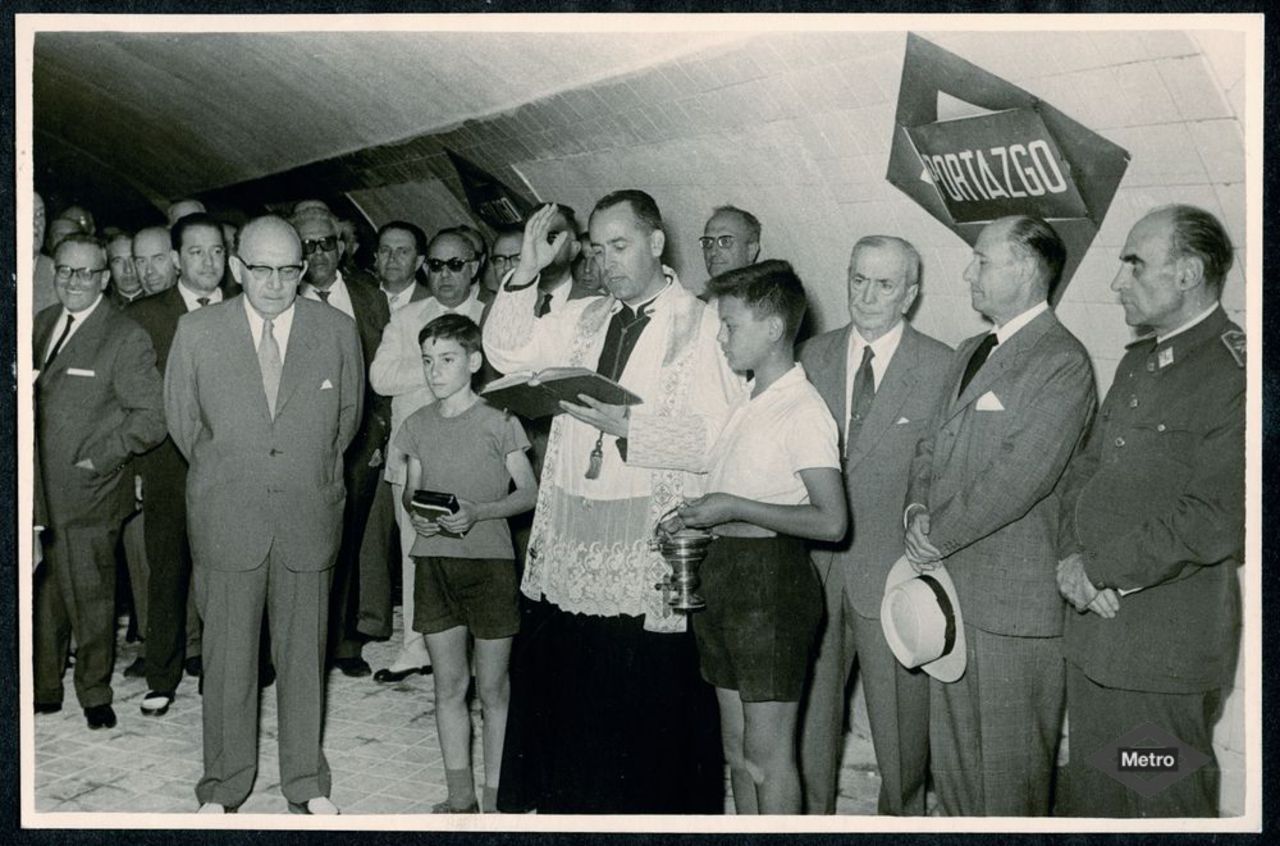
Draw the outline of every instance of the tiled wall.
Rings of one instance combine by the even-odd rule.
[[[571,204],[585,214],[600,195],[620,187],[640,187],[655,195],[669,228],[669,260],[687,286],[700,290],[706,277],[696,239],[712,207],[729,202],[751,210],[764,222],[763,256],[790,259],[809,289],[819,331],[846,323],[843,284],[850,247],[859,236],[878,232],[905,236],[919,247],[925,262],[924,291],[914,320],[919,328],[953,345],[985,327],[972,310],[961,277],[969,247],[884,180],[906,33],[770,33],[602,84],[556,95],[431,139],[457,150],[520,190]],[[1127,230],[1144,212],[1174,200],[1203,206],[1223,219],[1239,251],[1223,296],[1229,312],[1242,323],[1246,298],[1242,268],[1244,241],[1244,39],[1228,32],[925,33],[926,38],[1032,92],[1129,151],[1133,159],[1098,236],[1062,299],[1058,313],[1089,349],[1104,393],[1130,333],[1109,286]],[[378,213],[407,215],[432,229],[455,222],[459,207],[434,190],[373,186],[354,195],[379,223]],[[1243,707],[1238,690],[1229,698],[1216,737],[1223,773],[1224,812],[1243,811]],[[452,176],[435,155],[397,166],[415,182],[452,183]]]

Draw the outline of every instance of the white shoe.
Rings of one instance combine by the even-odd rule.
[[[302,803],[288,802],[289,810],[291,814],[322,815],[340,815],[340,810],[328,797],[320,796],[309,799]]]
[[[226,814],[227,812],[226,808],[222,805],[214,802],[206,802],[201,805],[197,812],[200,814]]]

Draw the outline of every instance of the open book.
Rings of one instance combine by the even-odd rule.
[[[507,410],[527,418],[536,418],[556,414],[562,411],[559,404],[562,399],[580,405],[579,393],[588,395],[603,403],[615,405],[634,405],[642,403],[642,399],[615,382],[589,369],[578,367],[554,367],[539,371],[514,373],[491,382],[481,391],[482,396],[493,406]]]

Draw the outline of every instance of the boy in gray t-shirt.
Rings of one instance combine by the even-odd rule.
[[[448,798],[433,809],[441,813],[476,812],[477,806],[471,761],[471,725],[465,701],[470,675],[467,645],[468,632],[475,638],[477,688],[482,704],[485,774],[484,811],[495,810],[509,695],[508,667],[512,638],[519,627],[513,547],[506,518],[534,508],[538,486],[525,450],[530,446],[517,419],[486,404],[471,388],[471,378],[483,364],[478,326],[464,315],[446,314],[428,323],[419,334],[427,383],[437,400],[406,418],[395,442],[408,461],[405,503],[418,536],[411,551],[415,564],[413,628],[424,633],[434,672],[437,727],[445,763]],[[458,512],[433,519],[415,512],[411,498],[421,488],[457,496]]]

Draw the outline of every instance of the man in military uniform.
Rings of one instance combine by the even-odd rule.
[[[1069,811],[1088,816],[1216,816],[1219,776],[1212,745],[1212,728],[1221,711],[1222,687],[1233,679],[1242,611],[1236,570],[1243,553],[1245,392],[1244,335],[1220,307],[1221,288],[1234,256],[1221,222],[1200,208],[1176,205],[1156,209],[1137,223],[1128,236],[1112,288],[1120,295],[1127,322],[1151,332],[1129,346],[1083,450],[1070,465],[1064,487],[1058,587],[1077,612],[1070,613],[1065,635],[1070,723]],[[1101,749],[1115,762],[1127,732],[1149,724],[1208,757],[1205,764],[1149,798],[1119,783],[1090,762]]]

